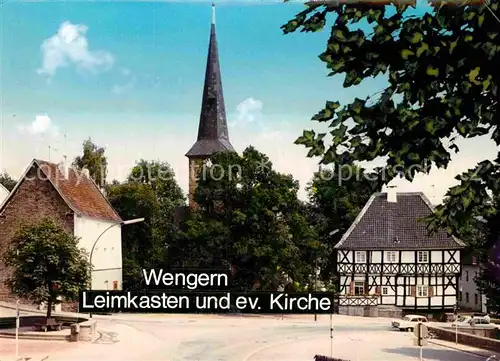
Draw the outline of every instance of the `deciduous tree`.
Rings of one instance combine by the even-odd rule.
[[[309,2],[307,8],[281,28],[287,34],[295,31],[312,32],[320,30],[326,26],[328,16],[332,16],[331,32],[325,50],[319,57],[330,71],[330,75],[344,75],[344,87],[358,86],[364,79],[379,76],[387,76],[388,84],[376,94],[365,99],[357,98],[347,104],[341,104],[334,99],[329,99],[324,108],[313,117],[313,121],[328,123],[330,130],[328,134],[307,130],[295,141],[309,148],[309,156],[320,156],[323,164],[334,164],[340,165],[386,157],[385,178],[386,183],[398,175],[412,181],[416,173],[429,173],[431,167],[447,168],[453,152],[459,152],[456,139],[486,136],[500,147],[499,113],[498,100],[500,77],[497,64],[500,59],[499,10],[498,0],[492,0],[479,5],[439,6],[421,16],[408,16],[408,5],[391,6],[368,4],[341,4],[337,6],[329,2]],[[483,246],[491,252],[482,261],[487,279],[484,286],[498,291],[500,280],[498,253],[497,247],[500,231],[498,204],[491,202],[490,194],[500,194],[500,153],[495,160],[484,160],[473,169],[456,177],[460,184],[450,189],[444,202],[429,221],[430,231],[445,225],[451,233],[457,234],[476,214],[484,217],[489,230]]]
[[[71,301],[76,301],[80,290],[85,289],[90,283],[90,266],[86,252],[79,247],[77,238],[70,234],[50,219],[45,219],[35,225],[25,225],[20,228],[13,240],[12,247],[5,252],[4,256],[5,264],[12,269],[12,275],[7,279],[7,284],[14,294],[38,304],[45,303],[47,307],[47,317],[51,317],[52,305],[60,303],[61,299]]]
[[[145,222],[135,227],[123,228],[124,288],[131,289],[140,288],[142,280],[141,268],[160,268],[166,266],[166,254],[176,232],[173,219],[176,208],[185,204],[185,198],[175,179],[175,175],[169,164],[165,162],[140,160],[131,170],[126,182],[121,183],[117,182],[107,187],[107,194],[110,201],[123,219],[145,218]]]
[[[312,180],[307,187],[309,202],[309,215],[310,221],[318,231],[318,240],[323,246],[324,251],[322,255],[321,274],[322,281],[331,283],[334,279],[336,271],[336,255],[333,248],[350,226],[374,192],[380,191],[381,181],[377,174],[368,172],[360,167],[353,165],[344,165],[343,167],[322,169],[315,173]]]
[[[198,264],[208,267],[234,268],[236,272],[233,285],[241,289],[250,289],[258,284],[260,289],[276,289],[285,282],[284,278],[289,275],[294,281],[304,282],[313,271],[313,264],[307,256],[311,255],[311,248],[317,247],[315,229],[309,225],[303,206],[297,197],[298,183],[289,175],[281,174],[274,170],[269,158],[252,147],[248,147],[241,156],[233,152],[215,154],[200,171],[200,177],[195,196],[198,208],[183,225],[181,234],[176,243],[177,266],[188,262],[192,265]]]
[[[2,184],[8,191],[12,191],[15,186],[17,182],[6,172],[2,172],[4,173],[0,174],[0,184]]]
[[[103,187],[106,185],[107,169],[107,159],[105,155],[105,148],[100,147],[93,143],[90,138],[83,142],[83,154],[74,158],[73,164],[76,168],[81,169],[85,168],[89,170],[89,173],[91,177],[98,186]]]

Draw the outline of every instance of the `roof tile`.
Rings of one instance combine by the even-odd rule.
[[[87,217],[118,222],[123,221],[102,193],[92,179],[83,172],[70,167],[68,179],[65,179],[64,174],[57,164],[41,160],[35,160],[35,162],[44,174],[51,182],[71,208],[77,213]]]
[[[375,193],[367,203],[351,227],[336,247],[342,249],[395,249],[399,250],[408,249],[434,249],[463,248],[463,242],[449,235],[443,228],[432,235],[428,234],[426,224],[421,219],[433,213],[430,203],[423,193],[397,193],[397,202],[387,202],[387,193]]]

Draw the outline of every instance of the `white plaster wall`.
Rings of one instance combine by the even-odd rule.
[[[462,293],[462,299],[460,302],[460,307],[478,311],[482,311],[483,298],[480,293],[474,281],[476,274],[479,270],[479,266],[466,265],[462,265],[462,272],[460,282],[460,286]],[[476,305],[475,301],[475,296],[477,293],[478,302]],[[467,292],[469,294],[469,298],[468,303],[466,297]],[[468,275],[468,281],[467,278],[467,273]]]
[[[371,263],[381,263],[382,261],[382,252],[380,251],[371,251]]]
[[[98,238],[100,239],[95,246],[92,256],[93,271],[92,274],[92,289],[103,290],[112,290],[114,286],[114,282],[117,282],[118,289],[122,289],[122,266],[121,225],[114,222],[104,221],[83,217],[79,217],[75,215],[74,222],[75,236],[80,237],[80,245],[90,254],[92,247]]]
[[[401,254],[401,262],[404,263],[413,263],[415,262],[414,258],[414,251],[402,251]]]

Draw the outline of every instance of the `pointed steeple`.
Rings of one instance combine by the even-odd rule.
[[[212,4],[212,20],[210,34],[209,46],[202,103],[197,141],[188,152],[186,156],[190,158],[203,158],[208,157],[220,151],[234,151],[229,139],[223,91],[216,36],[215,19],[215,5]]]

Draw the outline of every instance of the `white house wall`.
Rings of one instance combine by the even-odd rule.
[[[483,298],[478,289],[474,280],[480,270],[479,266],[469,265],[463,265],[461,277],[460,282],[460,288],[461,294],[460,307],[466,309],[476,311],[482,311]],[[475,302],[477,297],[477,303]]]
[[[108,290],[113,290],[117,284],[118,289],[122,289],[122,245],[121,226],[115,222],[104,221],[83,217],[74,216],[74,228],[75,236],[80,237],[80,244],[88,253],[90,258],[90,253],[94,244],[101,234],[102,234],[94,249],[92,257],[93,270],[92,275],[92,289]],[[109,228],[103,235],[102,233],[108,228]]]
[[[337,257],[338,264],[337,269],[340,275],[340,286],[339,295],[351,295],[351,288],[355,282],[365,282],[364,293],[372,295],[380,294],[378,304],[412,308],[452,308],[457,300],[458,280],[460,273],[460,250],[429,250],[427,262],[418,262],[416,250],[408,251],[396,251],[390,255],[385,251],[366,251],[366,262],[362,262],[355,257],[357,251],[337,250]],[[431,287],[432,297],[419,297],[412,294],[412,288],[420,285]]]

